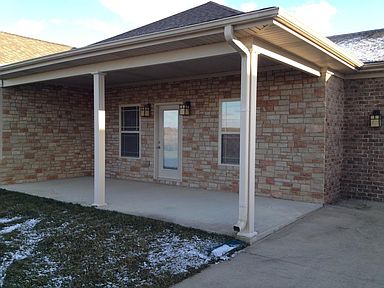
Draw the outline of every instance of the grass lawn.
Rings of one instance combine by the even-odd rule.
[[[180,281],[203,269],[209,264],[221,260],[210,253],[213,248],[233,239],[226,236],[207,233],[202,231],[160,221],[61,202],[0,189],[0,287],[167,287]]]

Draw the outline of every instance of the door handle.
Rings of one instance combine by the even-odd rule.
[[[157,149],[160,149],[161,147],[162,146],[157,146]]]

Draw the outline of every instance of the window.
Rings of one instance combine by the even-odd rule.
[[[227,164],[238,165],[240,161],[240,100],[225,100],[220,103],[220,118],[219,137],[220,147],[219,151],[220,155],[219,156],[221,164]]]
[[[140,106],[126,106],[120,108],[120,154],[123,157],[140,158]]]

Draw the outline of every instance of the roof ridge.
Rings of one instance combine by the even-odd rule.
[[[360,31],[348,33],[339,34],[328,36],[326,37],[329,38],[341,36],[354,35],[355,35],[363,33],[374,32],[380,31],[384,31],[384,28],[377,28],[379,29],[375,29]]]
[[[43,40],[27,36],[25,36],[13,33],[2,31],[0,31],[0,33],[1,33],[14,36],[21,38],[23,38],[33,40],[35,41],[47,43],[55,45],[60,46],[71,48],[75,48],[69,45],[58,43],[50,41]]]
[[[217,3],[213,1],[208,1],[210,2],[205,2],[207,3],[203,4],[199,6],[205,5],[209,3],[211,3],[222,8],[223,8],[228,11],[232,12],[241,13],[246,13],[240,10],[235,9],[221,4]]]
[[[112,37],[114,37],[125,34],[128,32],[134,31],[148,26],[159,22],[170,18],[176,16],[180,14],[188,13],[190,11],[208,4],[213,4],[219,7],[224,8],[229,11],[234,12],[241,12],[234,9],[230,10],[232,8],[222,5],[221,5],[213,1],[209,1],[200,5],[192,7],[186,10],[181,11],[166,17],[144,25],[133,29],[119,34],[114,36]]]

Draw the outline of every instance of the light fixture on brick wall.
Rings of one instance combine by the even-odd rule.
[[[373,110],[372,114],[370,116],[370,127],[374,128],[378,128],[381,127],[382,123],[382,117],[380,111],[381,110]]]
[[[143,117],[150,117],[151,113],[151,104],[147,103],[149,104],[141,105],[140,110],[140,116]]]
[[[179,104],[179,115],[184,116],[189,116],[191,111],[191,102],[189,101],[187,101],[181,104]]]

